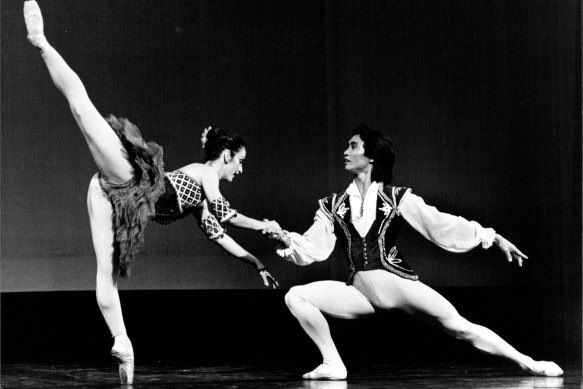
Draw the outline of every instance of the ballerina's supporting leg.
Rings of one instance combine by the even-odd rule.
[[[91,180],[88,193],[88,208],[92,237],[97,260],[96,291],[96,296],[99,308],[115,341],[111,354],[118,359],[119,365],[120,379],[122,383],[133,383],[134,359],[132,344],[126,333],[116,279],[112,278],[112,270],[113,266],[112,259],[114,249],[113,244],[114,238],[112,226],[112,206],[106,194],[100,186],[97,173]]]
[[[132,180],[133,170],[125,155],[125,151],[118,137],[94,106],[89,97],[83,84],[78,76],[68,65],[58,52],[49,44],[44,36],[42,15],[37,3],[33,1],[25,1],[24,16],[27,28],[29,41],[39,49],[55,85],[68,101],[73,115],[86,140],[94,160],[101,171],[111,182],[120,184]]]

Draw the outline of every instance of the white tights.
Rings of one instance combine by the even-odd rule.
[[[96,288],[96,296],[98,305],[111,333],[113,337],[126,334],[126,329],[124,323],[119,295],[116,281],[112,277],[112,270],[113,266],[112,262],[114,235],[112,224],[112,206],[105,193],[99,183],[98,174],[95,174],[90,183],[88,193],[87,199],[92,238],[97,261]]]
[[[331,336],[329,327],[323,313],[337,318],[353,319],[373,314],[376,308],[385,309],[399,309],[423,321],[437,326],[455,338],[467,341],[481,351],[510,359],[527,371],[532,367],[533,359],[518,351],[489,329],[472,323],[461,317],[451,303],[433,289],[419,281],[408,280],[384,270],[359,272],[355,275],[353,285],[349,285],[336,281],[320,281],[301,286],[294,286],[285,296],[286,303],[291,312],[298,320],[301,326],[314,342],[320,351],[325,362],[343,364]]]
[[[54,48],[45,42],[42,46],[41,54],[53,81],[58,90],[62,93],[69,103],[72,114],[85,138],[92,156],[100,171],[112,182],[121,184],[126,182],[133,178],[133,168],[126,158],[125,151],[119,138],[91,102],[83,84],[77,75]],[[88,193],[88,206],[93,244],[97,260],[96,291],[97,303],[113,337],[126,334],[117,286],[117,280],[112,279],[112,260],[114,236],[112,225],[112,207],[100,185],[96,174],[91,180]]]

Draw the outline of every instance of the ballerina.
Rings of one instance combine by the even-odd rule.
[[[225,233],[225,224],[261,232],[267,236],[281,230],[275,221],[253,219],[237,212],[221,194],[218,183],[223,180],[231,181],[242,172],[246,151],[244,140],[229,130],[216,127],[208,127],[202,135],[204,158],[203,163],[193,163],[172,172],[163,171],[162,148],[154,142],[145,142],[138,128],[127,119],[113,116],[102,117],[92,103],[81,80],[60,55],[48,42],[45,36],[42,14],[36,1],[25,1],[23,11],[29,42],[38,49],[57,88],[67,99],[72,113],[85,139],[99,171],[92,177],[88,192],[88,208],[93,244],[97,260],[96,295],[98,305],[114,340],[111,354],[118,360],[121,383],[132,384],[134,376],[134,357],[133,348],[124,323],[117,285],[118,277],[128,277],[137,251],[143,244],[144,230],[149,219],[166,224],[192,214],[208,238],[234,257],[252,265],[261,277],[266,287],[275,287],[279,284],[262,263]]]

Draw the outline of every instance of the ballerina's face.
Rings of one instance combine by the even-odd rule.
[[[243,172],[243,162],[246,157],[246,151],[245,147],[241,147],[236,153],[230,152],[230,158],[225,165],[225,179],[230,182],[232,182],[235,176]]]

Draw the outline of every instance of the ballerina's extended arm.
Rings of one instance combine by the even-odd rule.
[[[234,257],[247,263],[253,266],[263,279],[263,283],[267,288],[271,285],[274,289],[279,285],[277,281],[271,274],[259,259],[258,259],[242,247],[232,238],[226,234],[224,229],[212,213],[209,212],[208,207],[205,202],[202,208],[201,207],[195,215],[199,222],[199,225],[211,241],[215,242],[224,250]]]
[[[261,221],[244,215],[232,208],[230,204],[222,195],[219,188],[219,180],[215,173],[210,169],[204,169],[200,172],[203,190],[210,206],[209,211],[218,219],[221,224],[227,223],[235,227],[259,231],[263,234],[268,236],[271,234],[281,231],[281,228],[277,222],[265,219]]]

